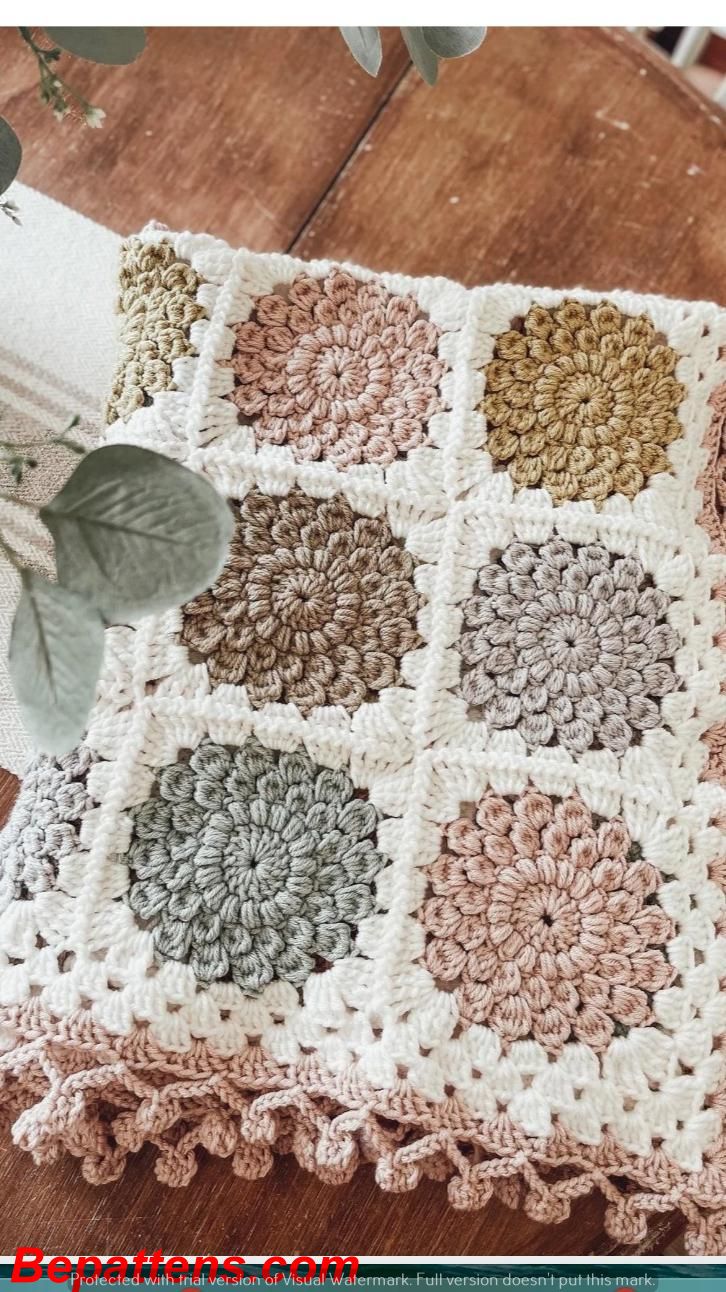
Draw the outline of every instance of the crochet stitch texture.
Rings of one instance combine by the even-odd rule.
[[[320,768],[303,753],[276,754],[251,737],[235,751],[205,740],[192,753],[188,763],[169,764],[160,773],[158,793],[135,810],[128,863],[134,879],[128,895],[132,910],[153,927],[155,946],[160,955],[189,963],[200,983],[229,978],[249,994],[255,994],[275,978],[302,984],[313,970],[316,955],[334,961],[352,952],[352,926],[372,912],[371,884],[384,861],[371,841],[376,825],[376,809],[355,797],[352,783],[344,771]]]
[[[666,448],[683,433],[676,412],[686,390],[673,376],[678,356],[671,347],[657,343],[654,325],[645,314],[625,318],[614,305],[603,302],[593,308],[568,298],[552,311],[535,305],[526,314],[522,331],[508,331],[497,339],[494,359],[486,366],[487,394],[482,406],[491,426],[487,446],[494,460],[507,464],[518,487],[545,485],[556,502],[588,498],[600,502],[615,492],[633,499],[653,473],[670,470]]]
[[[107,630],[104,672],[84,743],[69,758],[35,763],[0,842],[0,1111],[16,1142],[45,1163],[66,1147],[95,1184],[119,1177],[128,1154],[151,1142],[160,1180],[178,1186],[194,1179],[198,1148],[225,1157],[236,1174],[259,1180],[280,1151],[338,1185],[369,1160],[381,1187],[399,1192],[433,1176],[456,1207],[480,1208],[493,1196],[547,1223],[564,1218],[574,1199],[598,1189],[617,1242],[642,1243],[651,1212],[681,1211],[690,1255],[726,1255],[726,539],[723,526],[726,312],[711,304],[503,285],[481,288],[233,250],[214,239],[153,229],[130,244],[122,279],[122,359],[107,439],[152,446],[206,475],[232,504],[237,526],[225,567],[213,588],[171,613]]]
[[[710,536],[713,549],[726,557],[726,386],[721,386],[715,391],[711,401],[713,416],[705,442],[708,456],[704,470],[699,480],[702,491],[703,505],[698,521]],[[707,731],[704,738],[709,750],[709,759],[705,774],[710,779],[726,784],[726,703],[723,717]],[[726,574],[715,590],[718,599],[726,603]],[[726,652],[726,627],[722,628],[715,641]],[[717,823],[726,831],[726,806]],[[726,697],[726,679],[722,684],[722,691]]]
[[[413,296],[390,295],[379,282],[360,282],[350,274],[335,268],[320,281],[305,275],[295,278],[285,296],[273,293],[256,301],[253,319],[236,326],[232,365],[236,382],[231,397],[243,413],[254,418],[257,443],[290,444],[297,459],[325,458],[343,467],[363,461],[385,465],[423,443],[427,419],[441,406],[437,388],[445,367],[436,354],[440,330],[422,316]]]
[[[14,900],[50,889],[55,881],[63,858],[72,855],[79,845],[79,829],[84,816],[94,805],[86,785],[86,776],[94,760],[91,752],[83,747],[58,759],[40,755],[27,771],[10,821],[3,834],[2,865],[0,869],[0,912]]]
[[[511,802],[489,792],[477,807],[475,826],[466,817],[451,824],[445,834],[450,849],[428,870],[435,896],[423,904],[422,921],[430,937],[425,961],[436,978],[455,983],[461,1021],[488,1024],[504,1039],[532,1036],[550,1052],[559,1052],[571,1036],[598,1051],[606,1047],[616,1030],[652,1024],[651,995],[672,982],[676,970],[665,958],[664,947],[673,934],[672,923],[660,908],[643,904],[658,888],[661,878],[653,865],[631,854],[631,842],[622,821],[614,819],[596,826],[586,806],[576,796],[556,803],[544,794],[528,791]]]
[[[463,663],[469,667],[462,677],[461,693],[470,704],[478,707],[492,728],[516,729],[531,746],[546,745],[554,738],[572,753],[581,753],[597,743],[620,754],[660,722],[659,700],[679,685],[671,663],[678,647],[678,636],[666,620],[670,600],[662,590],[647,585],[646,572],[636,556],[614,558],[600,543],[577,547],[559,538],[538,547],[518,542],[508,545],[498,562],[486,566],[477,574],[478,593],[465,604],[461,651]]]
[[[320,501],[295,488],[278,500],[253,489],[235,510],[237,522],[228,560],[214,588],[184,606],[181,641],[204,656],[213,683],[244,684],[253,706],[277,700],[294,702],[305,715],[317,705],[338,704],[354,711],[368,696],[398,682],[401,656],[419,644],[415,619],[420,601],[413,584],[414,560],[396,542],[387,523],[380,517],[369,518],[356,514],[342,495]]]
[[[195,297],[202,280],[188,264],[177,258],[169,244],[147,244],[132,238],[123,246],[120,272],[121,356],[117,374],[109,401],[109,418],[126,417],[171,385],[173,361],[194,351],[189,336],[190,325],[206,313]]]

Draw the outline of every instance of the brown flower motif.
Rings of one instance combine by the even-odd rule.
[[[352,712],[375,693],[400,681],[399,661],[404,654],[420,644],[415,624],[420,601],[413,584],[414,560],[396,541],[385,519],[359,516],[342,496],[316,500],[297,488],[284,497],[270,497],[254,488],[236,508],[236,526],[227,563],[215,586],[183,607],[182,642],[205,657],[211,682],[244,685],[254,708],[271,701],[292,702],[305,714],[319,705],[341,705]]]
[[[523,322],[522,331],[510,330],[497,338],[494,357],[486,368],[486,395],[481,406],[488,420],[489,432],[486,447],[496,463],[506,463],[517,487],[547,487],[555,502],[588,499],[600,502],[616,492],[633,499],[653,474],[671,470],[665,449],[683,433],[676,413],[686,389],[672,376],[678,357],[671,347],[658,343],[652,321],[644,315],[625,316],[613,305],[602,301],[595,308],[570,299],[553,309],[532,305]]]
[[[579,796],[555,802],[545,794],[530,790],[510,801],[489,791],[478,805],[475,822],[462,817],[446,828],[447,851],[428,869],[434,896],[426,900],[420,915],[428,936],[425,959],[432,975],[453,985],[462,1021],[489,1025],[508,1041],[529,1036],[556,1053],[571,1036],[595,1049],[604,1049],[617,1028],[641,1027],[652,1021],[650,995],[671,983],[675,972],[665,957],[664,944],[673,934],[671,922],[659,906],[647,902],[659,885],[659,872],[634,849],[623,821],[617,818],[598,825]]]
[[[440,328],[421,315],[414,297],[391,295],[380,282],[362,282],[336,267],[322,281],[302,275],[295,279],[286,295],[271,294],[257,300],[252,318],[236,327],[232,365],[236,387],[230,396],[244,415],[253,418],[257,442],[289,445],[298,460],[325,458],[344,468],[361,461],[385,466],[423,443],[427,419],[441,406],[437,388],[445,367],[437,355]]]

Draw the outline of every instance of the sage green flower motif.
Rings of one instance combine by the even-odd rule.
[[[372,883],[385,861],[375,846],[377,812],[373,805],[356,796],[348,773],[316,765],[305,752],[281,752],[267,749],[253,736],[235,749],[204,740],[188,758],[161,769],[155,794],[133,812],[133,833],[127,859],[133,880],[128,899],[135,914],[151,926],[157,955],[189,964],[202,984],[229,978],[253,996],[276,978],[300,985],[313,971],[317,960],[334,961],[351,953],[357,924],[374,910]]]

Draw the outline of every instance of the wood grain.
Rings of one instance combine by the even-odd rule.
[[[0,768],[0,827],[4,824],[9,814],[16,796],[19,784],[17,778]]]
[[[109,112],[106,127],[97,134],[64,123],[62,140],[36,99],[33,66],[9,29],[0,29],[3,109],[24,138],[23,180],[124,233],[155,217],[173,226],[206,229],[257,249],[288,249],[416,273],[443,273],[468,283],[500,280],[641,290],[723,300],[726,292],[726,246],[720,232],[726,199],[724,114],[685,85],[659,56],[622,34],[593,29],[503,29],[492,31],[479,55],[443,68],[439,86],[431,92],[407,67],[401,44],[387,32],[383,79],[374,83],[352,67],[335,31],[171,28],[152,31],[147,54],[130,69],[97,69],[74,63],[77,85]],[[544,1226],[494,1204],[481,1214],[453,1212],[441,1185],[426,1183],[410,1195],[381,1195],[367,1167],[343,1190],[325,1186],[285,1158],[262,1183],[237,1181],[224,1161],[204,1160],[194,1186],[176,1192],[156,1183],[150,1148],[133,1159],[122,1181],[102,1189],[84,1184],[74,1159],[37,1168],[27,1156],[8,1146],[0,1151],[0,1251],[23,1241],[58,1250],[133,1250],[151,1244],[188,1251],[353,1251],[381,1255],[614,1255],[619,1250],[604,1232],[600,1198],[581,1199],[563,1225]],[[642,1253],[680,1253],[681,1222],[669,1215],[656,1219]],[[0,821],[16,792],[15,778],[0,773]]]
[[[376,81],[357,69],[335,28],[151,28],[143,56],[127,68],[101,67],[64,55],[58,67],[71,84],[108,115],[102,130],[90,130],[71,118],[56,123],[38,99],[36,64],[13,28],[0,28],[2,110],[24,143],[21,180],[124,235],[138,230],[152,218],[177,228],[209,232],[259,251],[287,247],[336,175],[408,63],[404,44],[388,32],[381,75]]]
[[[443,66],[439,85],[432,91],[411,73],[406,76],[294,247],[304,257],[350,258],[373,266],[419,274],[443,274],[469,284],[505,281],[556,286],[620,287],[688,298],[726,299],[726,241],[722,231],[726,196],[726,114],[680,78],[661,55],[624,33],[592,28],[509,28],[492,30],[478,55]]]

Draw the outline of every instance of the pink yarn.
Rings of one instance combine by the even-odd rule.
[[[425,442],[427,420],[442,406],[437,388],[445,367],[437,355],[440,328],[422,316],[415,298],[390,294],[380,282],[362,282],[340,269],[332,269],[323,281],[301,275],[292,282],[286,297],[278,293],[258,298],[251,319],[237,326],[232,363],[236,386],[230,397],[244,415],[253,418],[257,443],[289,444],[297,460],[325,458],[344,468],[363,461],[385,466]]]
[[[530,1035],[555,1054],[571,1036],[597,1050],[604,1050],[617,1028],[642,1027],[652,1022],[650,994],[670,984],[675,972],[664,955],[664,944],[673,934],[672,922],[659,906],[645,903],[661,882],[658,871],[634,849],[624,823],[617,818],[598,825],[579,796],[559,801],[531,789],[511,801],[490,792],[479,802],[475,823],[463,817],[449,825],[446,834],[447,850],[428,870],[434,894],[424,905],[421,917],[428,935],[425,963],[438,980],[454,983],[461,1021],[489,1025],[508,1041]]]

